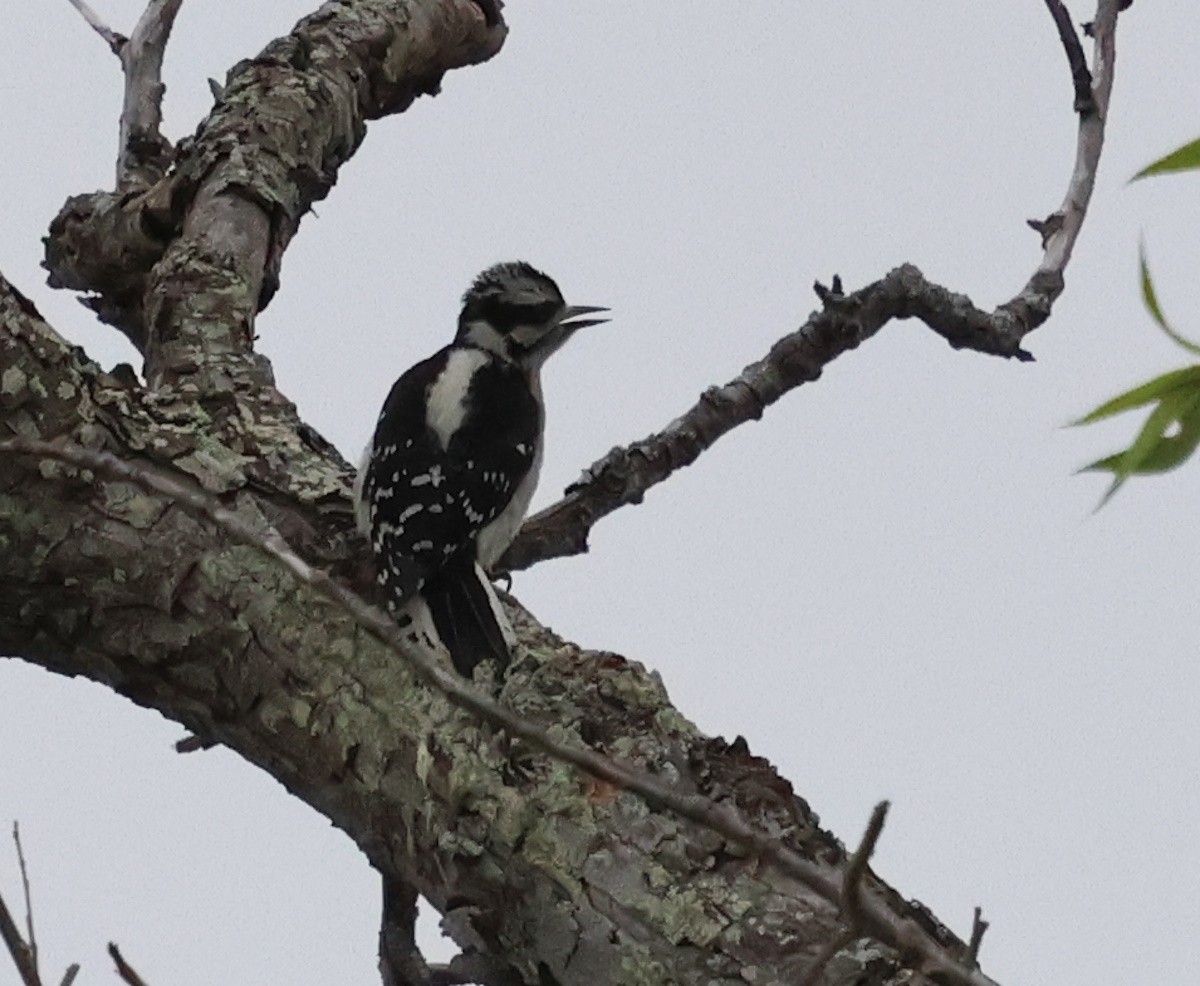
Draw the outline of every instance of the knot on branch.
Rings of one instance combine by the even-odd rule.
[[[119,329],[142,351],[148,338],[142,304],[147,275],[162,256],[180,221],[173,208],[171,183],[163,182],[146,192],[131,196],[108,191],[71,196],[51,223],[44,244],[43,266],[48,272],[48,285],[89,293],[83,301],[102,321]]]

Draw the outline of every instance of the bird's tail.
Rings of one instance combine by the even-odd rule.
[[[479,566],[472,561],[464,560],[463,564],[451,564],[426,581],[421,590],[438,635],[450,654],[455,669],[469,679],[476,665],[485,660],[494,660],[501,671],[508,665],[513,637],[511,628],[488,578]]]

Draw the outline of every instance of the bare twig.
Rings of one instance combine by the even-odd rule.
[[[0,897],[0,934],[17,968],[23,986],[42,986],[37,959],[37,947],[34,927],[30,885],[25,858],[19,832],[19,824],[14,821],[12,833],[16,851],[26,910],[26,933],[29,941],[24,941],[1,895]],[[71,986],[80,970],[79,964],[72,964],[66,970],[60,986]]]
[[[1047,7],[1055,23],[1066,54],[1071,73],[1075,96],[1074,108],[1077,113],[1084,115],[1094,113],[1097,108],[1092,90],[1092,78],[1080,40],[1067,10],[1061,0],[1044,0]]]
[[[189,735],[176,742],[175,747],[176,752],[182,754],[200,751],[209,749],[216,745],[216,741],[203,738],[197,735]]]
[[[119,56],[123,47],[128,39],[109,28],[90,6],[83,0],[67,0],[84,18],[89,25],[105,42],[113,52]]]
[[[167,42],[182,0],[150,0],[128,41],[119,52],[125,80],[124,100],[120,120],[119,148],[116,172],[117,190],[146,189],[163,177],[171,160],[174,148],[160,133],[162,118],[161,105],[165,89],[161,80],[162,66]]]
[[[988,922],[982,919],[982,909],[976,905],[974,912],[972,930],[966,954],[963,962],[972,968],[977,968],[979,964],[978,960],[979,952],[984,934],[990,926]]]
[[[521,570],[544,560],[586,552],[589,531],[599,519],[626,505],[640,503],[647,491],[693,461],[732,428],[760,417],[768,406],[793,389],[818,378],[824,366],[843,353],[861,344],[893,319],[918,318],[955,347],[1025,360],[1033,358],[1021,346],[1022,339],[1046,321],[1064,286],[1064,274],[1088,209],[1101,153],[1114,70],[1116,18],[1121,0],[1099,0],[1095,22],[1095,82],[1090,87],[1094,110],[1079,115],[1076,157],[1062,206],[1035,226],[1043,235],[1043,257],[1030,279],[1014,297],[990,312],[976,307],[969,298],[932,283],[914,266],[904,265],[851,295],[817,286],[824,308],[812,314],[799,329],[775,343],[768,354],[722,387],[708,389],[695,405],[661,431],[624,448],[617,448],[591,466],[558,502],[529,519],[499,565],[505,571]]]
[[[166,45],[182,0],[150,0],[129,38],[110,29],[84,0],[68,0],[103,39],[120,60],[125,81],[119,133],[119,147],[116,170],[116,185],[119,192],[144,191],[163,177],[171,161],[173,147],[160,133],[162,120],[161,105],[165,89],[161,80],[162,66]]]
[[[340,605],[360,626],[403,659],[421,680],[443,693],[450,702],[541,751],[608,783],[635,793],[649,804],[674,813],[742,846],[805,885],[830,903],[841,905],[844,894],[840,868],[823,860],[807,860],[775,838],[750,827],[734,810],[698,795],[687,793],[587,748],[568,746],[551,739],[540,725],[509,712],[476,686],[447,670],[437,651],[422,643],[418,635],[405,633],[389,616],[296,555],[274,530],[258,530],[181,475],[177,477],[82,447],[21,438],[0,440],[0,454],[38,455],[127,481],[164,496],[208,520],[234,538],[265,552],[318,592]],[[863,892],[856,903],[863,931],[894,947],[920,955],[925,970],[956,986],[995,986],[994,982],[975,969],[967,969],[920,926],[894,910],[881,894]]]
[[[145,982],[126,961],[115,943],[109,942],[107,950],[115,964],[117,973],[128,986],[148,986]]]
[[[862,898],[862,882],[886,820],[889,802],[881,801],[874,808],[858,848],[845,867],[841,892],[841,912],[845,922],[844,929],[825,944],[814,960],[800,986],[816,986],[820,981],[828,965],[836,955],[862,933],[863,915],[861,908]]]
[[[21,978],[22,986],[42,986],[34,959],[27,943],[23,940],[2,896],[0,896],[0,934]]]
[[[19,832],[19,823],[14,820],[13,824],[12,835],[16,851],[26,910],[27,945],[32,965],[36,971],[38,952],[34,927],[30,885],[25,858]]]

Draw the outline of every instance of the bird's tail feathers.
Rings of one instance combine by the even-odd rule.
[[[509,663],[512,631],[491,585],[483,571],[473,562],[448,566],[427,581],[421,590],[438,635],[450,654],[455,669],[469,679],[476,665],[484,660],[494,660],[501,670]]]

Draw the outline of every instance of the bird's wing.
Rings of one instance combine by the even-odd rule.
[[[518,483],[532,465],[539,427],[535,414],[531,429],[526,411],[490,399],[490,390],[485,384],[477,395],[478,420],[456,432],[446,447],[426,421],[427,392],[447,363],[444,351],[410,369],[396,382],[380,417],[363,484],[363,499],[381,583],[386,587],[390,606],[396,610],[419,589],[425,581],[463,551],[474,561],[474,540],[480,529],[497,517],[510,501]]]

